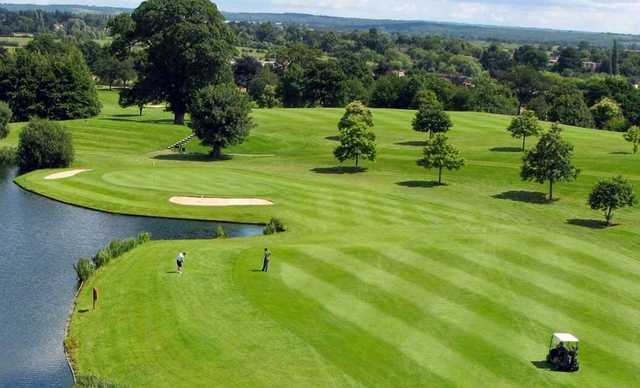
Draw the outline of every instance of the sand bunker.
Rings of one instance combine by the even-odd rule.
[[[91,171],[88,169],[74,169],[76,170],[72,170],[51,174],[49,175],[44,178],[46,180],[54,180],[66,178],[75,176],[76,175],[84,172]]]
[[[200,197],[196,197],[174,196],[169,199],[170,202],[176,204],[190,206],[208,206],[213,207],[236,206],[268,206],[273,205],[273,202],[267,200],[255,198],[220,198]]]

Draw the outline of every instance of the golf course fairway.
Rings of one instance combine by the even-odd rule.
[[[193,241],[154,241],[124,255],[98,271],[82,289],[73,314],[68,339],[76,372],[135,387],[256,386],[321,387],[362,386],[640,386],[640,211],[636,208],[617,211],[613,228],[600,228],[602,215],[585,205],[590,190],[599,179],[622,175],[640,189],[640,161],[619,133],[564,127],[563,137],[575,146],[574,164],[582,171],[576,182],[557,184],[554,203],[544,201],[547,186],[520,181],[521,143],[506,132],[510,117],[477,113],[450,113],[455,126],[448,135],[467,161],[463,170],[443,173],[444,187],[433,184],[438,174],[417,165],[425,135],[411,130],[412,111],[373,109],[378,152],[377,162],[364,162],[365,172],[340,169],[332,154],[342,109],[277,109],[253,111],[256,127],[244,144],[225,150],[229,160],[209,161],[206,149],[192,142],[184,156],[164,149],[189,134],[189,128],[171,125],[171,114],[158,109],[146,109],[143,117],[117,106],[117,93],[102,91],[103,113],[97,118],[65,122],[75,138],[76,160],[71,168],[91,170],[65,179],[45,180],[54,170],[37,171],[17,178],[19,185],[57,200],[106,211],[132,214],[263,223],[279,217],[289,229],[286,233],[252,238]],[[552,332],[571,332],[580,339],[580,372],[560,373],[541,368]],[[184,207],[168,201],[173,196],[228,198],[260,198],[273,202],[274,206]],[[264,247],[273,251],[270,273],[259,272]],[[175,274],[175,255],[187,250],[184,275]],[[91,311],[91,288],[99,288],[101,297],[95,311]],[[20,125],[15,125],[11,135],[0,144],[15,144]]]

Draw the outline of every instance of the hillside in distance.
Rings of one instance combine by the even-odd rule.
[[[389,32],[395,32],[425,34],[434,34],[472,40],[514,42],[519,43],[544,43],[566,45],[575,45],[580,42],[585,41],[597,46],[608,47],[616,40],[626,46],[640,45],[640,35],[559,30],[553,29],[532,28],[466,24],[458,23],[409,20],[374,19],[349,18],[293,13],[237,13],[223,12],[227,20],[250,22],[268,22],[287,24],[299,24],[314,28],[325,28],[345,31],[375,28]]]
[[[559,30],[551,29],[465,24],[459,23],[410,20],[372,19],[326,16],[296,13],[246,13],[222,12],[228,21],[245,22],[270,22],[288,25],[294,24],[319,29],[332,29],[341,31],[364,30],[375,28],[392,33],[434,34],[470,40],[524,43],[539,43],[563,45],[576,45],[581,42],[588,42],[593,45],[603,47],[610,47],[613,41],[617,40],[619,44],[633,48],[640,48],[640,35]],[[39,9],[50,12],[62,12],[113,15],[124,12],[131,12],[133,9],[104,6],[73,5],[0,4],[0,7],[11,11],[19,11]]]
[[[47,12],[62,12],[78,14],[89,14],[112,15],[116,15],[125,12],[131,12],[132,9],[116,7],[87,5],[65,4],[39,5],[41,4],[0,4],[0,7],[9,11],[15,12],[22,11],[41,10]]]

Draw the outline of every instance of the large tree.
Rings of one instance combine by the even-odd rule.
[[[597,183],[590,194],[588,201],[590,207],[594,210],[603,210],[606,223],[610,225],[613,218],[613,212],[618,209],[633,206],[637,203],[637,199],[633,190],[633,186],[626,180],[620,176],[609,180],[603,180]]]
[[[32,117],[39,117],[60,120],[84,118],[96,115],[100,110],[100,104],[94,82],[91,78],[89,70],[79,49],[66,41],[59,41],[48,35],[42,35],[35,38],[26,48],[17,50],[16,54],[0,60],[0,100],[7,101],[13,112],[13,120],[24,121]]]
[[[360,158],[364,158],[372,161],[376,158],[375,134],[370,130],[374,126],[373,117],[369,109],[360,102],[356,101],[349,104],[346,108],[345,113],[338,124],[339,136],[340,143],[334,151],[334,156],[341,162],[348,160],[355,160],[355,167],[358,167]]]
[[[553,188],[555,183],[571,181],[577,178],[579,170],[574,167],[571,161],[573,153],[573,146],[561,138],[561,128],[555,124],[550,131],[542,135],[538,143],[534,149],[527,151],[523,159],[523,165],[521,171],[521,177],[523,180],[534,181],[541,184],[549,181],[549,200],[553,200]]]
[[[522,151],[525,152],[525,146],[526,138],[530,136],[535,136],[539,134],[542,129],[538,122],[538,119],[536,115],[533,111],[524,111],[521,115],[515,116],[507,129],[511,134],[513,138],[522,138]]]
[[[453,170],[458,170],[464,166],[464,160],[461,156],[459,151],[452,145],[448,143],[447,137],[443,133],[438,133],[432,138],[428,140],[423,152],[424,157],[418,160],[417,164],[428,169],[438,168],[438,184],[442,184],[442,169]]]
[[[251,109],[248,96],[238,90],[235,85],[228,83],[207,86],[196,93],[191,104],[191,126],[194,130],[195,135],[200,139],[203,145],[212,147],[211,155],[215,158],[221,158],[221,149],[228,146],[242,143],[248,135],[250,130],[254,125],[250,116]]]
[[[193,93],[210,84],[217,84],[230,81],[232,76],[230,62],[233,52],[234,35],[215,5],[207,0],[149,0],[144,2],[129,16],[122,14],[110,22],[110,27],[114,37],[113,48],[119,55],[126,55],[134,48],[143,52],[143,59],[137,63],[138,78],[133,88],[140,88],[149,94],[152,100],[166,100],[169,104],[169,108],[174,114],[174,123],[183,125],[185,113],[189,111]]]

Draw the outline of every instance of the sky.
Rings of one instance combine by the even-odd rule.
[[[335,16],[413,20],[423,20],[526,27],[550,28],[570,30],[616,32],[640,34],[640,0],[215,0],[220,10],[232,12],[296,12]],[[136,7],[140,0],[0,0],[0,2],[20,3],[101,5],[123,7]]]

